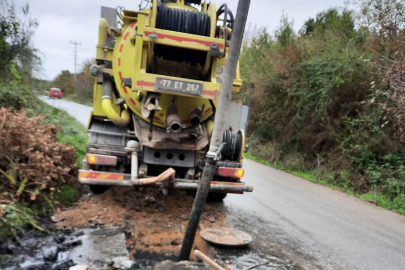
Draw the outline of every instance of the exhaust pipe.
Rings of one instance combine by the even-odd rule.
[[[181,131],[183,127],[180,117],[178,113],[178,110],[175,104],[173,102],[168,108],[166,114],[167,115],[166,118],[165,123],[167,132],[176,133],[182,132]]]

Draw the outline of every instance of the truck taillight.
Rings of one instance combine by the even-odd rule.
[[[115,156],[98,155],[94,154],[88,154],[87,157],[87,162],[90,164],[95,165],[99,165],[116,166],[117,164],[117,157]]]
[[[88,163],[93,164],[95,164],[96,160],[96,159],[95,155],[87,155],[87,159]]]
[[[243,177],[244,175],[244,170],[240,168],[232,168],[220,167],[218,170],[218,175],[221,176],[228,177],[239,178],[239,179]]]

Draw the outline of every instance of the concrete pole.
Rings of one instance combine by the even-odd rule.
[[[231,99],[233,82],[235,75],[240,52],[250,4],[250,0],[239,0],[235,23],[232,35],[227,62],[225,68],[217,107],[215,117],[213,133],[211,138],[210,149],[207,155],[207,160],[203,172],[199,189],[198,189],[191,212],[189,216],[189,220],[187,228],[180,253],[179,260],[188,260],[193,246],[195,236],[198,226],[209,191],[212,179],[216,169],[215,153],[219,150],[222,144],[224,128],[227,111],[227,105]]]

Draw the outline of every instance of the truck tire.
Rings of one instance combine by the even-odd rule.
[[[109,186],[99,185],[89,185],[90,191],[95,194],[99,194],[103,193],[109,189]]]
[[[226,198],[227,194],[228,193],[217,193],[211,192],[208,194],[207,201],[215,202],[219,202],[222,201]]]

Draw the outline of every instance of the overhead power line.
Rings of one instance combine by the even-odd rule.
[[[73,57],[74,55],[74,81],[76,82],[77,66],[77,46],[82,44],[75,41],[75,42],[70,41],[70,43],[72,43],[75,47]]]

